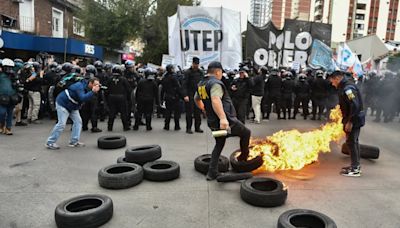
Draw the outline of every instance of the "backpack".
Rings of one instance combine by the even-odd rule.
[[[58,95],[58,94],[67,89],[73,84],[82,80],[84,78],[75,73],[71,73],[62,77],[61,79],[56,85],[54,89],[53,95],[55,99]]]

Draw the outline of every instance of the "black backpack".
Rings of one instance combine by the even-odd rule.
[[[84,78],[75,73],[71,73],[62,77],[60,81],[56,84],[53,94],[53,95],[55,99],[58,95],[60,93],[66,89],[68,89],[71,85],[84,79]]]

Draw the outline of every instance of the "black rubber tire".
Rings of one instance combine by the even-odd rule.
[[[250,172],[257,169],[263,165],[263,159],[261,155],[254,158],[250,160],[243,162],[245,161],[241,161],[239,162],[236,157],[240,152],[240,150],[237,150],[233,152],[230,157],[230,163],[233,170],[237,172]]]
[[[127,188],[132,187],[140,183],[143,179],[143,168],[139,165],[131,163],[119,163],[102,168],[98,173],[98,177],[99,185],[104,188],[111,189],[123,189]]]
[[[194,164],[195,170],[203,174],[207,174],[209,168],[209,164],[211,159],[211,154],[204,154],[198,157],[194,160]],[[220,155],[218,163],[218,171],[221,172],[228,172],[229,168],[229,159],[226,157],[222,155]]]
[[[121,135],[117,135],[113,136],[112,135],[110,136],[103,136],[99,138],[98,139],[98,148],[105,149],[116,149],[121,148],[126,146],[126,137]]]
[[[168,181],[179,178],[180,172],[180,167],[178,163],[172,161],[158,160],[159,161],[155,161],[147,163],[143,166],[144,172],[144,177],[146,180],[162,182],[163,181]]]
[[[113,214],[113,204],[112,200],[108,196],[96,194],[92,194],[88,195],[83,195],[79,196],[66,200],[62,202],[56,207],[55,212],[55,220],[57,227],[62,228],[75,228],[79,227],[86,228],[91,228],[98,227],[108,222],[112,218]]]
[[[284,204],[287,198],[287,193],[288,195],[287,189],[283,184],[283,183],[279,181],[274,179],[261,177],[252,178],[245,181],[241,183],[240,193],[242,200],[252,205],[262,207],[273,207],[280,206]]]
[[[285,212],[281,214],[278,220],[277,227],[280,228],[294,228],[298,227],[319,228],[335,228],[337,227],[335,223],[332,219],[325,215],[321,213],[312,210],[304,209],[294,209]]]
[[[253,177],[253,174],[251,172],[247,172],[245,173],[230,173],[221,175],[216,178],[217,182],[233,182],[241,180],[249,179]]]
[[[145,146],[129,147],[125,152],[125,160],[128,162],[144,165],[145,163],[154,161],[162,157],[161,147],[158,145],[143,145]]]
[[[117,164],[122,163],[133,163],[131,162],[126,161],[125,156],[122,156],[117,159]]]
[[[360,157],[366,159],[377,159],[379,158],[380,150],[378,147],[362,144],[360,144]],[[349,155],[349,149],[346,143],[343,143],[342,148],[342,153],[348,155]]]

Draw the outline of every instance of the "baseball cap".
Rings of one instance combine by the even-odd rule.
[[[200,59],[197,57],[193,57],[192,62],[195,64],[199,64],[200,63]]]

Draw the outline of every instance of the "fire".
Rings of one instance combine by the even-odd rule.
[[[305,166],[318,160],[318,156],[320,152],[326,153],[330,151],[330,142],[332,141],[339,142],[345,135],[343,129],[341,112],[339,106],[336,106],[336,108],[331,110],[329,122],[317,129],[307,132],[302,133],[297,130],[284,131],[280,131],[264,139],[252,139],[250,143],[250,158],[253,158],[261,154],[263,155],[264,164],[260,169],[272,172],[278,170],[300,170]]]

